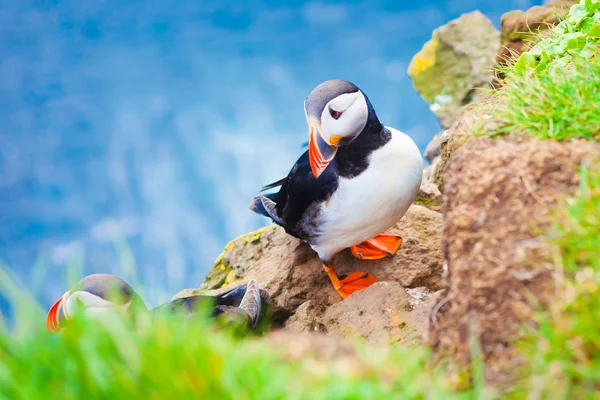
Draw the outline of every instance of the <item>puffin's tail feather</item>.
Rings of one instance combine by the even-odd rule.
[[[254,197],[249,207],[252,211],[260,215],[262,215],[266,217],[270,217],[270,216],[264,207],[261,200],[262,195],[261,195]]]
[[[252,328],[256,328],[260,316],[261,310],[261,291],[256,281],[250,280],[247,285],[245,294],[239,306],[239,308],[247,314],[249,318]]]
[[[276,224],[283,226],[284,224],[283,220],[278,216],[276,208],[276,203],[272,198],[277,194],[269,194],[265,195],[259,195],[253,199],[250,205],[250,209],[256,213],[272,219]]]
[[[283,183],[289,178],[285,177],[277,181],[264,186],[260,189],[260,192],[267,190],[283,185]]]

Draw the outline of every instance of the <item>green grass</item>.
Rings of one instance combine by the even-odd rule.
[[[494,110],[494,115],[503,123],[492,134],[519,133],[525,133],[529,135],[547,139],[563,140],[571,138],[600,139],[600,113],[597,108],[600,103],[600,65],[597,60],[576,60],[570,64],[569,68],[560,73],[552,74],[526,75],[509,80],[501,95],[506,101]]]
[[[597,56],[600,51],[600,0],[583,0],[578,4],[574,5],[565,19],[546,36],[541,36],[534,47],[521,55],[515,63],[502,69],[506,77],[503,88],[497,92],[498,98],[489,106],[499,124],[490,134],[494,135],[512,133],[521,133],[542,138],[560,140],[572,138],[600,139],[600,114],[597,107],[600,102],[600,61]]]
[[[524,391],[530,393],[530,398],[575,399],[600,399],[600,167],[590,169],[583,167],[579,193],[565,204],[565,211],[559,214],[558,221],[550,232],[557,249],[555,260],[555,271],[557,275],[557,298],[548,311],[541,314],[539,331],[531,332],[521,346],[528,359],[528,378],[523,382],[518,398]]]
[[[0,328],[0,399],[23,400],[48,399],[187,399],[191,398],[216,399],[446,399],[471,398],[469,392],[457,393],[445,389],[445,379],[429,367],[426,350],[396,346],[373,348],[360,341],[354,344],[359,359],[353,363],[344,359],[327,362],[309,354],[299,359],[283,359],[280,349],[273,347],[264,336],[234,334],[234,330],[215,325],[202,312],[184,326],[178,317],[164,316],[154,320],[152,324],[132,323],[116,317],[101,323],[78,316],[60,333],[47,333],[44,326],[45,312],[33,300],[12,287],[8,294],[17,307],[16,324],[12,329]]]

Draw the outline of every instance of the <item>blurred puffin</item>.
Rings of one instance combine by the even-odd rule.
[[[93,274],[85,277],[76,284],[54,303],[47,315],[46,326],[49,331],[57,331],[79,310],[87,316],[91,316],[100,319],[110,313],[121,313],[132,317],[141,313],[149,313],[153,316],[159,313],[180,313],[186,318],[192,316],[202,302],[210,301],[214,306],[212,316],[214,317],[225,314],[232,319],[240,318],[247,323],[248,328],[253,329],[257,327],[261,314],[262,308],[269,302],[269,294],[260,288],[254,279],[216,296],[200,295],[174,299],[149,311],[140,297],[129,284],[114,275],[106,274]]]
[[[307,242],[318,254],[335,290],[344,298],[357,290],[364,289],[377,281],[371,274],[355,272],[340,280],[334,270],[334,259],[337,253],[349,246],[353,255],[359,259],[374,260],[393,255],[403,242],[400,236],[381,234],[394,225],[405,213],[417,195],[422,180],[423,162],[419,149],[410,137],[399,131],[381,124],[367,96],[353,83],[342,80],[328,80],[313,89],[304,102],[305,114],[309,128],[308,150],[299,158],[286,177],[262,188],[260,192],[280,186],[279,192],[257,195],[249,207],[255,212],[270,218],[289,234]]]

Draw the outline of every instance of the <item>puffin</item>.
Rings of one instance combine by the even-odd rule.
[[[119,313],[133,318],[138,315],[147,313],[153,317],[160,314],[176,314],[188,319],[193,316],[199,305],[209,301],[213,305],[212,318],[223,315],[230,321],[241,321],[250,330],[255,330],[264,311],[270,300],[268,293],[259,287],[256,281],[252,280],[217,295],[198,295],[175,299],[149,310],[139,295],[132,287],[119,277],[109,274],[93,274],[85,277],[78,282],[51,306],[46,319],[46,326],[48,331],[59,331],[79,311],[90,317],[101,319],[109,313]]]
[[[288,234],[309,244],[319,257],[335,291],[344,299],[355,291],[364,289],[377,281],[372,274],[361,272],[354,272],[343,278],[338,277],[334,268],[335,255],[349,247],[353,256],[363,260],[376,260],[391,256],[397,252],[402,243],[402,237],[383,233],[401,220],[417,195],[422,181],[423,159],[415,142],[405,133],[381,123],[367,95],[353,83],[345,80],[329,80],[320,84],[310,92],[304,103],[304,111],[309,130],[308,149],[300,156],[286,177],[261,188],[250,204],[250,209],[280,225]],[[276,192],[264,193],[278,187]]]

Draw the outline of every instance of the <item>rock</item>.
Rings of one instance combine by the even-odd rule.
[[[396,282],[383,281],[375,284],[364,290],[355,293],[342,302],[337,303],[329,307],[321,319],[323,325],[329,334],[339,337],[349,337],[358,336],[366,339],[372,344],[387,344],[391,342],[419,342],[422,334],[426,328],[429,309],[429,304],[411,297],[402,286]]]
[[[425,150],[424,155],[427,160],[429,163],[433,163],[433,162],[440,154],[441,148],[440,150],[441,140],[441,133],[439,133],[435,135],[434,136],[427,146]]]
[[[536,308],[552,298],[550,270],[547,266],[551,249],[539,235],[549,223],[558,199],[575,191],[578,183],[577,169],[583,161],[600,156],[600,147],[596,144],[581,139],[568,142],[544,141],[512,135],[499,140],[482,136],[472,139],[455,151],[448,163],[444,177],[444,250],[448,270],[445,287],[432,310],[430,328],[427,335],[427,343],[433,346],[439,356],[449,356],[460,363],[468,364],[470,355],[469,339],[480,340],[485,362],[485,377],[487,382],[497,386],[510,381],[512,372],[519,366],[520,358],[512,345],[522,332],[523,325],[531,325],[536,323]]]
[[[579,1],[573,0],[556,0],[540,6],[533,6],[526,11],[516,10],[505,13],[501,18],[501,31],[502,43],[507,42],[522,41],[525,39],[530,39],[541,31],[546,29],[554,25],[568,13],[570,7]]]
[[[432,179],[433,175],[429,170],[424,172],[424,177],[417,196],[415,200],[416,204],[423,206],[435,211],[440,211],[442,203],[442,194],[436,184]]]
[[[536,6],[532,7],[526,11],[517,10],[506,13],[501,17],[501,41],[502,45],[499,53],[497,57],[497,66],[495,69],[495,74],[498,79],[495,83],[496,88],[501,86],[501,80],[505,77],[501,71],[509,62],[513,56],[518,56],[529,48],[531,41],[535,35],[558,23],[568,12],[569,8],[578,1],[572,0],[556,0],[540,6]]]
[[[369,343],[382,345],[394,342],[399,342],[406,345],[420,343],[422,335],[426,331],[430,309],[432,304],[432,292],[425,287],[406,289],[394,281],[381,281],[364,290],[354,293],[345,300],[338,302],[326,307],[311,300],[301,305],[285,324],[284,329],[291,332],[326,332],[330,335],[341,338],[354,337],[360,337],[366,339]]]
[[[293,332],[312,332],[316,331],[323,332],[327,332],[326,328],[321,321],[321,318],[327,309],[327,307],[312,300],[309,300],[298,307],[293,315],[285,322],[285,330]]]
[[[429,161],[430,165],[426,166],[423,171],[423,176],[419,191],[415,200],[416,204],[421,205],[435,211],[440,211],[442,202],[442,194],[436,184],[437,170],[440,164],[440,147],[442,133],[436,134],[428,145],[425,152],[426,157]]]
[[[491,86],[494,63],[500,47],[500,34],[486,17],[481,12],[476,11],[464,15],[437,29],[433,33],[432,38],[412,60],[408,70],[415,88],[430,106],[444,128],[449,128],[455,120],[461,107],[475,100],[478,94],[478,89]]]
[[[314,302],[314,307],[327,307],[341,300],[333,288],[316,254],[308,245],[286,234],[282,228],[272,225],[233,240],[219,257],[199,290],[187,289],[176,296],[184,296],[231,286],[250,279],[255,279],[261,287],[269,292],[273,305],[273,317],[276,324],[281,325],[303,304],[310,300]],[[413,205],[402,219],[389,232],[403,236],[404,242],[395,256],[377,261],[363,261],[352,257],[349,251],[345,250],[336,257],[336,271],[341,276],[356,271],[371,272],[378,280],[395,281],[404,287],[414,288],[424,286],[434,290],[440,289],[442,285],[441,277],[443,266],[440,244],[442,231],[440,214],[421,206]],[[307,312],[313,312],[307,307]]]
[[[481,104],[470,104],[463,107],[454,123],[450,128],[443,131],[440,137],[440,145],[441,151],[438,163],[434,171],[429,171],[435,175],[435,179],[427,178],[433,180],[440,191],[444,194],[444,176],[447,165],[457,151],[465,144],[475,138],[476,131],[481,135],[495,130],[498,126],[498,120],[493,114],[493,106],[499,104],[503,100],[494,93],[485,97],[481,98]]]
[[[431,164],[424,168],[423,175],[422,183],[426,183],[427,182],[431,183],[435,183],[436,178],[441,159],[439,155],[438,157],[435,158]]]

